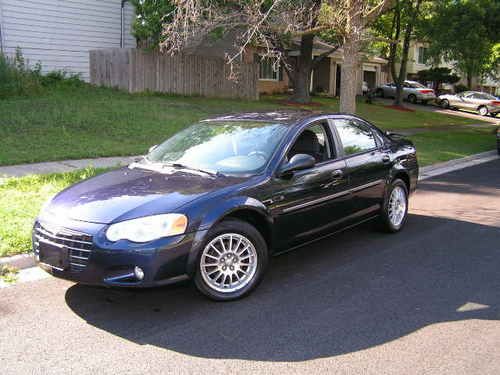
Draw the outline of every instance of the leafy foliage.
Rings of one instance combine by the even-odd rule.
[[[418,71],[418,80],[425,82],[433,82],[433,86],[436,91],[439,87],[442,83],[448,83],[453,84],[459,81],[460,77],[452,72],[451,69],[444,67],[435,67],[429,69]]]
[[[15,96],[30,96],[40,94],[44,88],[49,88],[62,84],[72,86],[78,86],[85,85],[78,74],[73,74],[63,71],[53,71],[46,74],[42,74],[42,66],[39,61],[32,67],[28,64],[23,55],[21,49],[18,48],[14,56],[10,58],[0,53],[0,99]]]
[[[131,2],[135,8],[136,18],[133,24],[133,29],[134,35],[138,41],[140,46],[155,48],[165,39],[162,35],[163,24],[171,19],[171,14],[175,8],[173,1],[167,0],[131,0]]]
[[[455,67],[466,75],[469,87],[473,76],[481,76],[489,72],[496,74],[499,67],[499,59],[494,57],[496,46],[500,41],[500,2],[496,0],[442,0],[433,2],[432,12],[431,16],[426,18],[419,26],[421,35],[431,42],[429,46],[429,53],[437,62],[442,58],[455,64]]]

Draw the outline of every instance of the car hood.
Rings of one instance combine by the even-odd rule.
[[[150,215],[173,212],[180,207],[206,194],[243,181],[242,177],[216,176],[182,170],[169,169],[163,172],[152,171],[139,168],[123,168],[96,176],[76,184],[64,190],[54,197],[50,203],[43,211],[42,215],[58,221],[64,218],[88,222],[108,224],[114,222]]]

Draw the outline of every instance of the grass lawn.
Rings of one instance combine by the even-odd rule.
[[[424,166],[450,160],[464,157],[470,155],[495,149],[496,147],[496,140],[491,129],[478,129],[456,130],[452,132],[447,132],[443,131],[437,132],[424,132],[407,137],[415,143],[420,166]]]
[[[162,95],[132,95],[114,90],[85,86],[83,87],[61,87],[49,90],[40,96],[11,98],[0,100],[0,136],[2,143],[0,150],[0,165],[8,165],[33,162],[106,156],[118,156],[142,154],[152,145],[160,142],[183,127],[207,116],[236,111],[269,110],[287,108],[282,102],[283,97],[265,97],[258,101],[250,101],[179,97]],[[370,105],[360,101],[358,105],[358,113],[382,128],[393,130],[420,127],[428,127],[471,124],[478,121],[424,111],[404,112],[386,108],[381,105]],[[313,99],[322,105],[311,109],[325,111],[338,111],[338,100],[318,97]]]
[[[35,217],[36,217],[45,201],[67,186],[80,180],[94,175],[103,171],[91,168],[74,172],[44,175],[36,175],[19,178],[11,178],[0,180],[0,257],[19,253],[28,252],[31,248],[31,231]]]

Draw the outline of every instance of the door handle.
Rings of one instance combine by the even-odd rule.
[[[344,174],[342,170],[338,169],[336,170],[334,170],[331,174],[332,178],[337,180],[342,178]]]
[[[388,154],[384,154],[382,157],[383,164],[384,163],[389,163],[391,160],[390,156]]]

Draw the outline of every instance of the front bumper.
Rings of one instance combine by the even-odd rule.
[[[36,263],[42,268],[56,277],[91,285],[126,287],[151,287],[169,284],[189,278],[189,266],[198,236],[204,234],[200,232],[195,232],[173,237],[160,239],[147,244],[135,244],[128,241],[108,242],[104,236],[105,225],[101,225],[79,222],[72,222],[68,226],[66,222],[63,228],[92,236],[92,247],[84,266],[75,268],[71,266],[59,267],[46,263],[40,259],[40,253],[39,244],[40,238],[34,229],[33,244]],[[144,273],[144,278],[138,279],[134,273],[134,267],[140,267]],[[64,247],[70,247],[73,243],[65,241],[61,246],[61,251],[69,251]],[[39,225],[46,225],[37,221],[35,228]],[[68,254],[72,254],[71,248]]]

